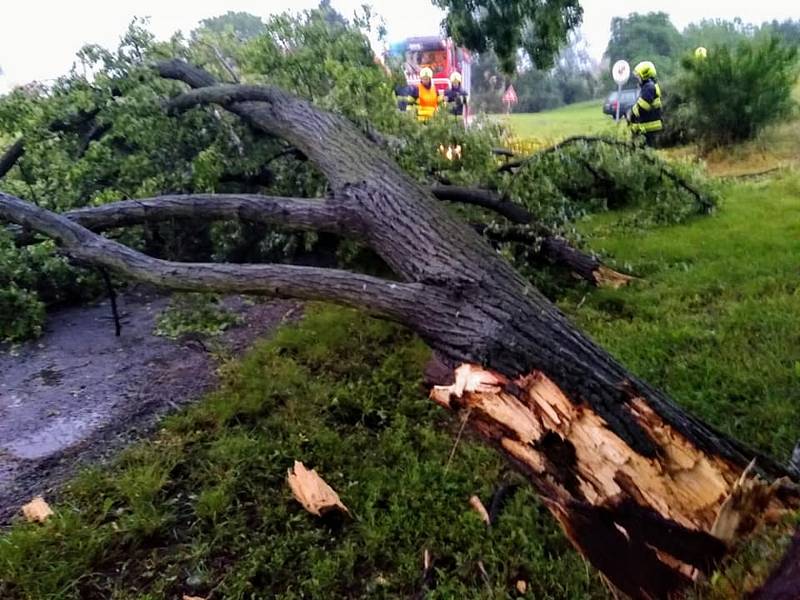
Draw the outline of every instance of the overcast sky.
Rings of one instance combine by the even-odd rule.
[[[4,0],[0,17],[0,68],[5,72],[0,77],[0,94],[11,86],[33,80],[47,80],[64,73],[72,63],[76,52],[84,43],[96,43],[113,48],[134,16],[150,16],[151,30],[162,40],[177,30],[191,31],[200,19],[221,14],[229,10],[250,12],[261,17],[286,10],[301,10],[317,6],[317,0],[194,0],[189,4],[166,0]],[[746,22],[760,23],[766,20],[798,18],[796,0],[761,0],[754,2],[739,0],[709,0],[687,3],[668,3],[645,0],[584,0],[584,24],[582,29],[592,55],[599,60],[608,42],[610,18],[635,12],[664,11],[669,13],[675,25],[681,29],[689,23],[705,18],[740,18]],[[437,32],[443,14],[428,0],[373,0],[369,3],[385,18],[391,40]],[[349,17],[364,0],[332,0],[333,6]]]

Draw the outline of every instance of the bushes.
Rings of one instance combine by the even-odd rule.
[[[798,48],[783,45],[777,37],[771,36],[749,40],[743,40],[734,47],[722,46],[711,48],[706,59],[685,58],[682,63],[685,72],[679,84],[689,102],[688,121],[697,139],[707,147],[750,139],[757,135],[766,125],[777,122],[791,114],[794,104],[790,94],[797,79],[797,66]]]
[[[74,269],[63,258],[52,255],[53,243],[47,242],[39,245],[21,249],[16,248],[10,236],[0,228],[0,341],[16,342],[40,334],[45,316],[45,306],[87,299],[97,294],[100,289],[97,277],[87,272]]]

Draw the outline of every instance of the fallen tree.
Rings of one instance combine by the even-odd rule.
[[[368,244],[393,271],[396,281],[339,270],[279,265],[244,265],[179,263],[151,258],[93,232],[71,220],[5,194],[0,194],[0,218],[55,239],[64,253],[80,263],[106,268],[121,276],[180,290],[236,292],[326,300],[360,308],[411,327],[442,359],[431,397],[445,408],[462,414],[475,433],[503,453],[531,482],[574,546],[617,587],[635,599],[671,597],[711,568],[762,523],[800,505],[800,493],[788,469],[689,415],[662,393],[636,377],[571,324],[565,316],[484,242],[476,231],[449,213],[430,191],[400,171],[390,158],[348,121],[270,86],[218,85],[208,74],[177,60],[157,65],[162,76],[183,81],[196,89],[172,99],[169,109],[179,111],[216,103],[265,133],[282,137],[316,164],[329,181],[330,196],[323,200],[284,199],[275,205],[275,219],[354,236]],[[197,203],[193,216],[212,218],[219,207]]]

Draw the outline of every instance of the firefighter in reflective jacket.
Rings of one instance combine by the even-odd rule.
[[[417,104],[417,117],[419,121],[426,121],[432,117],[438,108],[442,99],[432,82],[433,72],[428,66],[420,70],[420,82],[418,86],[411,89],[410,98],[413,102]]]
[[[467,104],[468,99],[468,95],[461,86],[462,82],[462,77],[459,72],[455,71],[450,74],[451,87],[445,91],[445,96],[448,106],[450,114],[457,116],[463,116],[464,112],[464,108]]]
[[[632,132],[643,135],[647,146],[652,146],[657,132],[663,130],[661,90],[656,80],[656,70],[654,64],[649,61],[644,61],[637,64],[634,68],[634,72],[639,84],[639,95],[636,102],[629,112],[627,116]]]

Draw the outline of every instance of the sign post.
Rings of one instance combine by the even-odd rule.
[[[619,121],[620,115],[621,93],[623,85],[629,80],[630,74],[630,66],[626,60],[617,60],[612,67],[612,76],[618,87],[616,114],[616,121]]]

